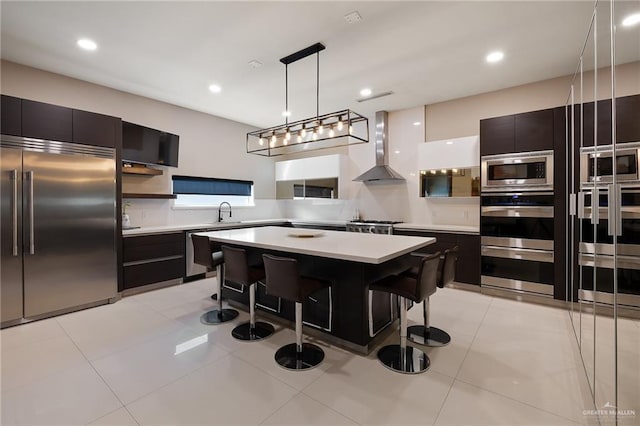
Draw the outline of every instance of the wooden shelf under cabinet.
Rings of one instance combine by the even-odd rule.
[[[131,199],[132,198],[157,199],[175,199],[177,195],[173,194],[162,194],[140,193],[124,193],[123,192],[122,197],[126,199],[127,198]]]
[[[122,167],[122,174],[143,175],[162,175],[163,171],[159,169],[150,168],[148,167],[133,166],[129,167]]]

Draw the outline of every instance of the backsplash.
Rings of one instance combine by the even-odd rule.
[[[184,209],[185,208],[173,209],[173,200],[139,199],[126,199],[130,205],[126,207],[126,212],[129,216],[131,226],[147,227],[173,225],[203,224],[216,222],[218,217],[218,208],[212,208]],[[288,216],[283,210],[283,206],[280,201],[268,199],[255,199],[255,206],[249,207],[233,207],[231,221],[283,218]],[[228,220],[225,207],[224,220]]]

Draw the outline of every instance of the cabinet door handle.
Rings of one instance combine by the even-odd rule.
[[[615,205],[616,213],[616,235],[621,237],[622,233],[622,188],[620,184],[616,184],[616,207]]]
[[[576,194],[573,194],[573,193],[569,195],[569,215],[571,216],[575,216],[576,214]]]
[[[14,169],[11,172],[10,178],[12,181],[12,252],[13,256],[18,256],[18,194],[18,171]]]
[[[584,219],[585,217],[585,193],[581,191],[577,193],[577,213],[578,219]]]
[[[599,190],[598,188],[594,188],[592,192],[591,205],[592,212],[591,217],[591,224],[595,225],[599,224]]]

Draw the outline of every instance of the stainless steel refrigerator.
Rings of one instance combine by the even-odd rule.
[[[116,174],[115,149],[2,135],[0,142],[0,190],[1,204],[0,275],[1,323],[2,327],[107,302],[117,295],[116,224]]]

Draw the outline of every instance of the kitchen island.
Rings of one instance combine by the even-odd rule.
[[[310,297],[303,307],[305,323],[321,331],[328,340],[362,353],[368,353],[375,341],[377,333],[393,322],[396,316],[395,302],[388,294],[378,293],[369,294],[368,287],[370,283],[390,275],[402,272],[415,263],[415,258],[409,253],[434,243],[435,238],[295,229],[284,227],[260,227],[198,233],[217,243],[246,248],[251,262],[260,263],[262,253],[298,258],[301,274],[332,282],[330,290],[323,289]],[[264,286],[259,284],[257,294],[258,308],[290,321],[294,319],[294,304],[287,301],[277,299],[267,294]],[[248,290],[226,282],[222,295],[232,301],[248,305]],[[370,296],[372,309],[368,310]]]

